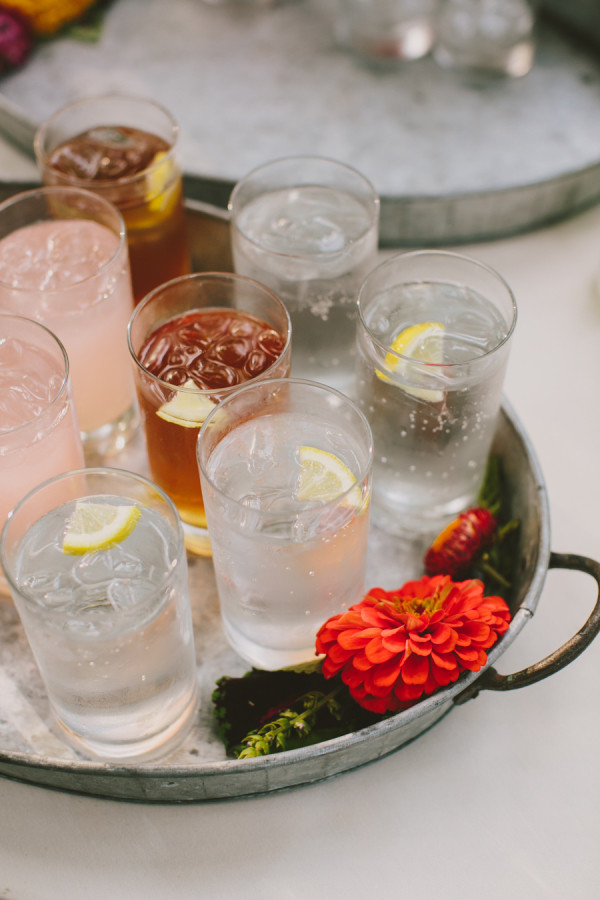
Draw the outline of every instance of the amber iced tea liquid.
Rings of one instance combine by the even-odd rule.
[[[286,338],[266,322],[246,313],[231,309],[195,310],[166,322],[150,334],[138,353],[138,358],[144,368],[157,378],[146,382],[139,394],[140,408],[145,427],[149,461],[153,479],[167,492],[176,505],[183,521],[200,528],[206,528],[206,523],[196,456],[196,447],[200,428],[210,409],[226,394],[240,385],[267,372],[280,357],[286,345]],[[278,374],[287,374],[286,362]]]
[[[178,128],[170,114],[152,101],[119,95],[109,95],[74,102],[60,110],[40,127],[34,141],[44,183],[83,187],[101,195],[119,209],[126,223],[135,303],[155,287],[190,271],[186,232],[181,173],[174,158]]]

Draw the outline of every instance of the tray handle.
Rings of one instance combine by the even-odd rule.
[[[492,667],[485,671],[480,678],[455,698],[454,703],[459,705],[477,696],[480,690],[506,691],[524,687],[542,680],[563,668],[579,656],[593,640],[600,630],[600,563],[589,558],[573,554],[563,554],[551,553],[548,568],[553,569],[560,568],[580,571],[591,575],[596,581],[599,591],[596,603],[588,619],[578,632],[558,649],[540,661],[516,673],[508,675],[501,675]]]

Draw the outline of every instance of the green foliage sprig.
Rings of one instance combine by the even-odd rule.
[[[256,731],[248,733],[233,752],[238,759],[251,758],[289,749],[293,737],[305,743],[316,725],[318,712],[324,707],[336,721],[341,721],[343,714],[342,704],[336,699],[339,688],[327,694],[317,690],[309,692],[298,699],[297,704],[303,708],[301,713],[291,709],[283,710],[278,717],[264,725]]]

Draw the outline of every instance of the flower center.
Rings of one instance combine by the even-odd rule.
[[[445,603],[451,588],[447,585],[438,590],[435,590],[432,594],[424,597],[404,596],[392,596],[391,598],[395,612],[404,615],[409,615],[420,617],[426,614],[430,617],[434,613],[439,610],[444,608]]]
[[[405,598],[395,601],[396,608],[405,613],[411,614],[419,616],[425,613],[431,613],[442,607],[438,596],[423,598]]]

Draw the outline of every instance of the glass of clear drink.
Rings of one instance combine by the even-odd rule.
[[[23,496],[36,485],[59,473],[82,466],[84,461],[80,436],[72,402],[68,358],[63,346],[53,333],[39,323],[23,317],[0,313],[0,526],[4,524],[10,511]]]
[[[484,476],[501,400],[502,385],[517,314],[513,292],[499,274],[482,263],[457,254],[440,251],[419,251],[397,254],[376,268],[366,279],[359,296],[359,320],[357,332],[357,402],[371,423],[375,448],[374,465],[373,521],[389,532],[409,537],[432,535],[475,501]]]
[[[154,480],[173,500],[182,518],[187,549],[202,556],[211,554],[196,456],[196,445],[201,425],[213,407],[247,381],[287,376],[290,370],[291,332],[289,315],[280,300],[268,289],[253,280],[227,273],[199,273],[173,280],[155,290],[136,307],[129,324],[128,339],[151,473]]]
[[[198,444],[198,459],[224,630],[233,648],[255,668],[274,669],[314,659],[316,632],[326,619],[359,601],[363,594],[369,518],[372,452],[371,432],[366,418],[346,396],[321,384],[293,379],[284,379],[247,385],[222,402],[205,420]]]
[[[436,20],[441,0],[338,0],[335,4],[334,31],[338,41],[352,50],[363,60],[378,67],[392,65],[418,59],[428,54],[434,43],[436,31]]]
[[[443,67],[488,78],[505,76],[522,77],[530,71],[534,63],[536,46],[536,22],[540,0],[444,0],[439,13],[434,58]]]
[[[179,128],[171,113],[149,99],[116,94],[78,100],[60,109],[41,125],[35,137],[34,146],[43,182],[49,185],[75,186],[94,191],[117,207],[125,220],[135,302],[139,302],[149,291],[166,281],[190,272],[181,172],[176,155]]]
[[[85,451],[89,458],[123,448],[139,425],[125,331],[133,306],[124,222],[118,211],[104,199],[90,192],[72,188],[42,188],[19,194],[0,205],[0,309],[41,321],[55,333],[65,346],[70,362],[74,399]]]
[[[254,278],[271,288],[286,304],[291,317],[294,340],[292,371],[293,377],[313,379],[343,391],[351,389],[354,365],[354,337],[356,325],[356,300],[360,284],[376,263],[379,215],[379,199],[369,181],[352,168],[332,160],[315,157],[294,157],[274,161],[254,170],[236,185],[230,200],[233,260],[236,272]]]
[[[86,756],[115,761],[152,760],[170,752],[185,738],[197,709],[197,675],[184,543],[177,512],[168,497],[147,479],[118,469],[88,469],[63,474],[34,489],[19,503],[5,525],[0,542],[0,555],[4,571],[46,688],[51,709],[67,740]]]

